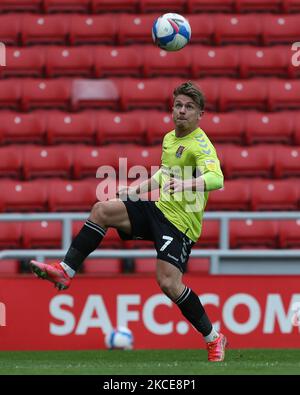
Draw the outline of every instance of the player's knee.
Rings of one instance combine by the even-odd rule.
[[[157,278],[158,285],[165,294],[171,298],[173,298],[173,295],[176,289],[176,284],[174,284],[174,279],[170,276],[166,275],[162,275]]]
[[[107,211],[103,202],[96,202],[92,208],[90,218],[93,222],[100,224],[103,226],[106,226],[108,221],[108,216]]]

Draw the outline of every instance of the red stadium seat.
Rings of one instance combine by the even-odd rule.
[[[43,113],[38,111],[30,113],[21,113],[5,111],[1,111],[0,116],[0,141],[3,143],[43,143],[45,138],[46,126],[45,118]]]
[[[260,248],[262,247],[267,248],[277,248],[278,242],[278,225],[277,221],[257,220],[248,219],[246,220],[234,220],[230,221],[230,248]]]
[[[300,145],[300,116],[297,111],[296,113],[293,113],[294,119],[294,141],[296,145]],[[1,125],[0,127],[1,129]]]
[[[288,12],[300,12],[300,0],[283,0],[283,11],[287,13]]]
[[[205,107],[206,111],[215,111],[218,107],[219,93],[220,95],[219,89],[220,81],[215,78],[207,78],[203,79],[199,79],[194,82],[199,86],[199,87],[204,94],[206,102]]]
[[[136,79],[127,78],[122,80],[121,85],[121,106],[122,110],[126,111],[135,108],[157,108],[161,110],[165,110],[168,108],[171,92],[169,84],[169,80],[165,78],[149,79],[144,79],[142,80]]]
[[[300,109],[300,81],[296,80],[283,80],[274,78],[268,81],[268,109],[271,111],[286,109]]]
[[[101,111],[96,116],[97,120],[96,129],[96,140],[98,145],[106,143],[145,143],[145,127],[144,112],[136,110],[131,112],[115,112]]]
[[[227,178],[234,178],[251,176],[254,177],[261,177],[270,178],[272,177],[273,163],[274,161],[272,149],[271,150],[270,146],[263,145],[259,146],[251,147],[243,147],[233,146],[228,149],[226,153],[225,164],[225,172]]]
[[[233,12],[234,8],[235,0],[187,0],[187,9],[188,13],[201,12]]]
[[[5,44],[13,45],[17,45],[19,42],[19,36],[21,29],[21,17],[17,14],[2,14],[4,15],[0,15],[0,32],[1,42]]]
[[[66,79],[54,79],[50,80],[42,79],[24,79],[22,87],[23,88],[22,95],[22,107],[24,111],[27,111],[34,108],[57,108],[68,109],[70,105],[71,91],[71,81]]]
[[[45,55],[43,47],[31,47],[27,48],[15,47],[6,47],[6,67],[0,67],[0,76],[5,77],[19,76],[26,77],[30,76],[35,77],[42,77],[44,72],[45,60]]]
[[[70,16],[70,23],[69,40],[72,45],[77,44],[84,44],[88,43],[101,44],[115,44],[116,40],[117,30],[117,17],[111,14],[97,15],[79,15],[75,14]]]
[[[66,143],[75,143],[79,142],[84,143],[93,143],[95,140],[95,126],[94,113],[89,111],[78,113],[69,113],[57,111],[51,111],[46,114],[47,124],[47,140],[48,144],[53,144],[65,142]]]
[[[186,0],[140,0],[139,5],[141,13],[154,12],[158,12],[165,13],[167,9],[168,10],[172,10],[171,11],[176,13],[180,13],[184,12]]]
[[[219,248],[219,234],[220,224],[218,220],[204,220],[202,225],[202,229],[200,237],[196,243],[194,248],[204,248],[215,249]]]
[[[155,19],[160,14],[131,14],[126,14],[122,13],[118,20],[119,31],[118,29],[118,43],[122,45],[126,44],[147,43],[152,43],[152,37],[151,32],[153,23]]]
[[[222,189],[210,192],[207,207],[208,210],[233,210],[248,211],[250,207],[250,194],[249,181],[244,179],[237,180],[233,180],[225,181],[225,187]]]
[[[61,14],[55,15],[46,15],[26,14],[21,17],[21,38],[23,45],[34,44],[47,44],[52,43],[61,44],[65,44],[68,35],[69,27],[69,17],[65,15]]]
[[[264,143],[276,143],[276,142],[289,144],[292,142],[293,134],[293,118],[289,116],[285,112],[271,113],[267,113],[247,112],[245,119],[245,135],[247,144]]]
[[[1,259],[0,262],[0,276],[7,275],[14,275],[19,273],[20,269],[20,264],[18,260],[12,259]]]
[[[139,0],[114,0],[113,2],[110,0],[91,0],[93,13],[102,12],[111,12],[115,11],[122,12],[137,12],[138,10],[139,4]]]
[[[48,199],[49,211],[90,211],[91,208],[96,201],[96,190],[97,184],[96,180],[92,179],[92,180],[75,181],[53,180],[49,180],[49,195]]]
[[[0,104],[2,110],[4,108],[19,109],[21,100],[21,80],[15,79],[6,79],[8,80],[4,80],[0,81]]]
[[[289,67],[291,55],[291,50],[289,46],[263,47],[257,47],[243,46],[240,51],[240,69],[241,77],[246,78],[259,75],[264,75],[268,76],[273,75],[286,77],[289,72]]]
[[[236,0],[236,10],[238,13],[247,12],[257,12],[261,11],[268,12],[280,12],[281,10],[282,4],[282,0]]]
[[[208,44],[212,45],[213,44],[215,24],[214,23],[214,17],[209,14],[190,14],[187,18],[190,24],[192,32],[192,42],[195,44],[199,43]]]
[[[22,228],[22,224],[17,222],[4,222],[0,221],[0,248],[2,249],[21,248]],[[0,264],[1,266],[1,261]]]
[[[184,76],[188,77],[190,75],[191,59],[191,53],[188,46],[184,51],[173,52],[169,52],[162,50],[157,47],[153,46],[147,46],[143,48],[144,56],[144,73],[145,77],[162,76]]]
[[[106,258],[100,259],[90,258],[84,261],[83,269],[83,273],[85,274],[94,275],[107,276],[111,275],[114,276],[121,273],[122,271],[122,260],[118,258]]]
[[[47,192],[46,185],[38,181],[34,181],[28,182],[18,181],[4,180],[0,182],[0,188],[1,192],[0,201],[0,211],[20,212],[27,211],[33,212],[38,211],[47,211]]]
[[[233,109],[242,108],[248,109],[250,108],[264,110],[267,104],[267,82],[263,79],[258,78],[253,80],[235,80],[223,79],[220,86],[220,110],[225,111]]]
[[[123,243],[116,229],[114,228],[108,228],[106,234],[98,248],[103,248],[110,249],[121,248],[123,247],[122,243]],[[78,233],[81,229],[85,222],[86,221],[75,221],[73,222],[72,231],[72,237],[74,238]]]
[[[237,46],[216,47],[192,46],[191,48],[192,54],[192,76],[195,78],[203,77],[212,75],[213,76],[231,76],[236,77],[239,73],[239,51]]]
[[[143,169],[146,169],[150,178],[152,169],[152,175],[157,171],[160,166],[161,162],[161,157],[162,153],[161,146],[147,147],[129,145],[125,147],[124,153],[124,157],[128,158],[127,164],[128,174],[129,180],[134,179],[138,176],[141,177],[145,176],[145,180],[147,178],[147,174],[145,173]],[[133,167],[137,165],[139,167]],[[139,172],[142,174],[139,176]]]
[[[264,45],[278,44],[283,43],[290,45],[290,44],[299,40],[300,30],[299,19],[299,15],[275,15],[267,14],[262,17],[262,37]]]
[[[298,146],[294,147],[278,146],[274,148],[274,174],[276,178],[296,177],[300,177],[300,147]]]
[[[241,15],[235,14],[225,15],[227,14],[219,14],[214,17],[215,33],[215,43],[218,45],[228,43],[256,44],[256,45],[260,43],[262,30],[262,24],[260,16],[256,14]]]
[[[0,177],[20,178],[23,161],[22,158],[22,151],[23,147],[10,146],[8,147],[0,147]]]
[[[258,180],[252,182],[250,186],[252,198],[251,199],[251,207],[253,211],[266,210],[270,211],[275,210],[297,210],[298,200],[298,195],[297,184],[292,180],[288,181],[288,180]]]
[[[300,247],[300,222],[299,218],[294,220],[283,220],[279,221],[279,247],[284,249],[289,248],[295,248],[299,249]]]
[[[0,8],[0,12],[5,12],[10,11],[8,12],[19,11],[37,12],[41,11],[42,5],[42,1],[44,0],[1,0]]]
[[[210,259],[208,258],[195,258],[191,257],[188,262],[187,265],[187,273],[191,274],[200,275],[209,275],[210,269]]]
[[[174,129],[174,126],[172,120],[171,114],[168,112],[157,111],[153,110],[149,110],[144,114],[146,125],[146,138],[148,144],[153,144],[162,143],[163,138],[166,133]]]
[[[241,144],[244,142],[244,138],[245,118],[244,114],[237,112],[230,113],[205,113],[203,117],[200,121],[200,126],[208,136],[213,142],[226,143],[232,142],[233,143]]]
[[[41,221],[33,221],[23,222],[22,230],[23,240],[23,247],[28,249],[33,248],[55,248],[60,249],[62,245],[62,223],[59,221],[48,221],[45,220]]]
[[[77,76],[87,77],[92,76],[93,72],[93,49],[88,47],[49,47],[46,51],[46,73],[47,77],[68,76]]]
[[[77,79],[73,81],[72,90],[72,108],[76,111],[85,108],[89,108],[96,107],[97,109],[102,108],[107,108],[117,110],[119,106],[120,94],[120,89],[116,82],[117,81],[101,79],[97,80],[89,79]]]
[[[75,12],[89,12],[91,0],[43,0],[44,9],[46,13],[55,12],[64,12],[68,11]]]
[[[99,46],[94,49],[94,54],[95,60],[94,67],[95,75],[96,77],[115,76],[131,76],[138,77],[142,76],[143,60],[142,54],[144,49],[138,46],[133,45],[131,46],[116,47],[112,46]]]
[[[57,147],[37,146],[27,146],[24,151],[23,166],[23,173],[25,179],[31,179],[39,177],[60,177],[69,178],[71,173],[72,160],[71,153],[69,147],[61,146]]]
[[[135,260],[135,266],[134,264],[135,269],[135,273],[142,274],[153,274],[153,276],[156,272],[156,267],[157,259],[155,258],[138,258],[136,259]]]

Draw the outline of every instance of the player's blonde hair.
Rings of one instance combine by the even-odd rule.
[[[203,93],[193,82],[190,81],[183,83],[174,89],[173,93],[174,101],[178,95],[185,95],[191,98],[198,106],[201,112],[202,110],[203,112],[205,105],[205,98]]]

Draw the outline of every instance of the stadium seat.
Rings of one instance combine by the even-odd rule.
[[[217,45],[224,44],[236,43],[247,44],[252,44],[259,45],[261,39],[262,27],[261,19],[259,15],[255,14],[240,15],[236,14],[219,14],[214,17],[214,24],[215,42]]]
[[[157,259],[155,258],[137,258],[136,260],[135,258],[134,269],[135,267],[134,272],[138,274],[151,274],[155,275],[156,271],[156,267]]]
[[[187,0],[187,12],[191,14],[197,12],[233,12],[234,10],[235,0]]]
[[[279,247],[284,249],[289,248],[295,248],[300,249],[300,222],[299,218],[294,220],[284,220],[278,221],[279,223]]]
[[[94,143],[95,139],[95,126],[94,113],[90,111],[86,111],[79,113],[71,113],[56,111],[51,111],[46,113],[47,127],[47,144],[66,143]]]
[[[237,46],[216,47],[208,46],[191,46],[192,60],[191,64],[192,68],[192,72],[191,75],[195,78],[203,77],[208,76],[226,76],[237,77],[239,73],[239,51]]]
[[[75,181],[53,180],[49,180],[49,188],[48,192],[49,194],[48,199],[49,211],[90,211],[93,205],[96,201],[96,190],[97,184],[96,180],[92,179],[92,180]]]
[[[134,179],[138,176],[142,178],[143,176],[147,176],[143,169],[146,169],[149,177],[157,171],[160,166],[161,162],[161,157],[162,153],[161,146],[146,147],[131,145],[126,145],[124,152],[124,157],[128,157],[127,164],[128,176],[129,180]],[[133,167],[137,165],[139,167]]]
[[[0,276],[7,275],[14,275],[19,273],[20,269],[20,264],[18,260],[14,259],[1,259],[0,262]]]
[[[174,129],[174,125],[173,124],[171,115],[169,112],[165,112],[153,110],[148,110],[150,111],[145,112],[144,118],[146,123],[146,137],[147,143],[151,145],[154,144],[158,144],[162,143],[163,138],[166,133]]]
[[[117,17],[111,14],[97,15],[83,15],[75,14],[70,17],[70,21],[69,40],[72,45],[79,44],[110,44],[112,45],[116,43],[117,28],[118,26],[117,21]]]
[[[69,17],[63,14],[51,15],[24,14],[21,18],[21,40],[23,45],[36,44],[65,44],[67,40],[69,29]]]
[[[16,47],[6,47],[6,67],[0,67],[0,77],[13,77],[17,76],[26,77],[30,76],[35,77],[43,77],[44,71],[45,61],[45,57],[44,48],[39,46],[35,47],[30,47],[26,48]]]
[[[244,211],[248,211],[250,207],[250,194],[249,181],[241,178],[237,180],[231,180],[225,181],[224,187],[225,188],[210,192],[207,207],[208,210],[213,211],[227,210]]]
[[[293,111],[294,123],[294,141],[296,145],[300,145],[300,116],[297,111],[295,114]],[[291,113],[290,115],[292,115]],[[1,129],[1,125],[0,127]]]
[[[47,211],[47,189],[45,184],[40,182],[40,180],[27,182],[19,181],[5,180],[1,180],[0,183],[1,196],[0,197],[0,210],[8,212],[23,212]]]
[[[72,161],[71,153],[69,147],[63,146],[56,147],[38,146],[26,146],[24,150],[23,165],[23,169],[24,179],[29,179],[45,177],[54,177],[69,178],[71,173]]]
[[[155,19],[160,14],[128,14],[122,13],[118,19],[118,28],[119,26],[118,35],[118,44],[122,45],[127,44],[148,43],[152,43],[152,37],[151,32],[153,23]]]
[[[1,0],[0,7],[0,12],[7,12],[22,11],[33,12],[37,12],[41,11],[43,0]]]
[[[220,224],[218,220],[204,220],[202,224],[202,229],[200,237],[196,243],[194,248],[200,248],[200,249],[204,248],[215,249],[219,248],[219,234]]]
[[[244,138],[245,118],[244,114],[238,112],[226,113],[217,113],[204,113],[203,117],[200,121],[200,126],[212,141],[212,142],[225,143],[232,143],[241,144],[244,142]]]
[[[22,157],[22,147],[11,146],[7,147],[0,147],[0,177],[19,178],[21,177],[21,171],[23,162]]]
[[[293,137],[293,116],[288,116],[286,112],[270,113],[247,112],[245,119],[245,136],[247,144],[264,143],[280,143],[291,144]]]
[[[111,275],[114,276],[121,273],[122,271],[122,260],[118,258],[106,258],[100,259],[90,258],[86,260],[85,261],[83,267],[83,273],[85,274],[94,275],[107,276]]]
[[[69,108],[70,104],[71,92],[71,81],[66,79],[24,79],[22,83],[22,110],[27,111],[36,108],[60,108],[65,110]]]
[[[218,104],[220,92],[219,93],[219,88],[220,82],[218,79],[214,78],[206,78],[204,79],[199,79],[194,81],[198,86],[204,94],[206,102],[205,105],[205,110],[208,111],[216,111],[218,108],[219,104]]]
[[[57,12],[69,12],[67,11],[76,12],[86,12],[86,13],[90,11],[90,6],[91,0],[43,0],[43,3],[44,9],[46,13]]]
[[[1,109],[5,108],[16,109],[16,110],[20,108],[21,98],[21,80],[12,78],[12,79],[1,80],[0,83],[0,103]]]
[[[251,108],[255,109],[264,110],[267,104],[267,82],[261,78],[257,78],[252,80],[224,79],[221,81],[220,88],[220,100],[219,104],[220,108],[220,111],[224,111],[236,109],[247,109]]]
[[[300,109],[300,80],[284,80],[273,78],[268,81],[268,111],[274,111],[286,109]]]
[[[141,77],[143,70],[143,56],[142,58],[143,49],[139,46],[131,45],[133,46],[122,46],[118,47],[114,46],[97,46],[94,50],[94,72],[96,77],[101,78],[107,76],[126,76]]]
[[[276,178],[296,177],[300,177],[300,146],[291,147],[281,146],[276,146],[274,149],[274,174]]]
[[[188,46],[184,51],[173,52],[169,52],[162,50],[157,47],[153,46],[147,46],[142,49],[143,53],[144,63],[144,77],[165,76],[182,76],[189,77],[190,73],[191,61],[191,53]]]
[[[210,259],[208,258],[195,258],[191,257],[188,262],[187,265],[187,273],[191,274],[200,275],[209,275],[210,271]]]
[[[23,248],[29,249],[40,248],[55,248],[60,249],[62,246],[62,223],[59,221],[48,221],[45,220],[41,221],[32,221],[23,222],[22,228],[22,232]]]
[[[42,144],[45,140],[46,124],[44,115],[42,112],[38,111],[30,113],[21,113],[6,111],[0,111],[0,143],[38,143]]]
[[[108,108],[114,110],[118,110],[120,97],[120,89],[115,80],[101,79],[96,80],[90,79],[77,79],[73,81],[72,88],[72,110],[77,111],[86,108]]]
[[[4,14],[0,15],[0,32],[1,42],[5,44],[6,45],[18,45],[19,41],[19,37],[21,29],[21,17],[17,14]]]
[[[107,143],[138,143],[143,144],[145,141],[145,129],[146,131],[144,116],[144,112],[142,111],[135,110],[130,112],[116,112],[100,111],[96,116],[96,139],[98,146]]]
[[[192,32],[192,40],[193,44],[205,44],[212,45],[214,38],[214,32],[215,26],[214,21],[214,17],[209,14],[190,14],[187,18],[190,24]]]
[[[240,50],[240,73],[242,78],[246,78],[259,75],[272,76],[270,75],[278,76],[287,77],[289,73],[289,67],[291,55],[291,50],[289,46],[263,47],[259,47],[243,46]]]
[[[108,228],[106,234],[98,248],[105,249],[119,249],[123,247],[122,243],[123,243],[116,229],[114,228]],[[72,232],[72,236],[73,238],[78,234],[85,222],[86,221],[73,221]]]
[[[93,75],[93,48],[87,46],[79,47],[55,47],[53,46],[46,49],[46,77],[69,76],[76,76],[89,77]]]
[[[172,93],[167,78],[145,79],[142,80],[138,79],[125,78],[120,82],[121,96],[121,109],[125,111],[137,108],[156,108],[162,110],[167,110],[171,94]]]
[[[22,228],[22,224],[18,222],[6,222],[0,221],[0,248],[3,249],[21,248]]]
[[[280,12],[282,8],[282,0],[235,0],[236,10],[238,13],[249,12],[261,12],[259,11],[268,12]]]
[[[243,147],[233,146],[228,149],[226,153],[225,166],[225,173],[227,178],[252,177],[259,177],[272,178],[273,164],[274,163],[273,152],[270,146],[264,145],[249,147]]]
[[[285,13],[292,12],[300,12],[300,0],[283,0],[283,10]]]
[[[139,2],[140,12],[142,13],[155,12],[159,12],[163,13],[168,12],[165,10],[171,10],[171,12],[180,13],[181,13],[185,11],[185,6],[186,0],[140,0]]]
[[[278,248],[278,225],[277,221],[259,220],[245,219],[247,220],[234,220],[230,221],[230,248],[249,248],[249,249],[262,247],[267,248]]]
[[[257,180],[253,181],[250,185],[251,191],[251,207],[253,211],[268,210],[268,211],[279,210],[297,210],[298,206],[298,193],[297,184],[292,180]]]
[[[279,44],[283,43],[289,45],[294,42],[298,42],[300,33],[299,16],[297,15],[284,15],[286,14],[279,15],[275,15],[267,14],[262,16],[262,39],[264,45]]]

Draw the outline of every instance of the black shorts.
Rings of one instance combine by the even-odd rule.
[[[157,252],[157,258],[168,262],[176,266],[181,272],[185,272],[190,253],[194,242],[172,224],[156,206],[154,202],[150,201],[145,201],[139,200],[135,202],[129,200],[123,202],[126,207],[131,224],[133,234],[129,235],[121,231],[117,231],[123,240],[131,240],[135,239],[150,240],[154,241],[155,248]]]

